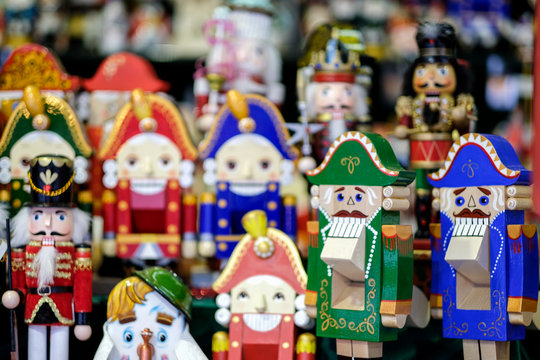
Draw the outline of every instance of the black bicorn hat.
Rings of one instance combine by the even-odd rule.
[[[454,28],[449,23],[443,23],[423,22],[419,24],[416,39],[419,48],[421,61],[429,63],[441,62],[441,60],[455,57],[456,45],[456,37]]]
[[[30,161],[30,169],[28,173],[29,182],[31,187],[31,202],[25,205],[32,206],[73,207],[72,198],[72,187],[74,176],[73,161],[63,156],[55,155],[41,155],[34,158]]]

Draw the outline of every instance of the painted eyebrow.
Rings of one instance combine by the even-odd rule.
[[[486,195],[491,195],[491,191],[490,191],[487,189],[480,187],[477,188]]]
[[[123,324],[131,322],[136,321],[136,315],[134,311],[129,311],[131,312],[123,313],[118,315],[118,320],[120,324]]]
[[[57,210],[55,213],[55,214],[66,213],[66,211],[62,210]]]
[[[466,188],[462,188],[454,190],[454,194],[457,195],[458,195],[464,191],[465,189]]]
[[[335,191],[335,192],[339,192],[344,190],[344,187],[341,187],[336,190]]]
[[[37,210],[33,211],[33,213],[43,213],[43,211],[41,210]]]
[[[362,189],[358,187],[355,187],[355,191],[356,190],[365,194],[365,191]]]
[[[156,321],[159,323],[170,326],[172,323],[174,319],[174,316],[169,315],[165,313],[159,312],[157,314]]]

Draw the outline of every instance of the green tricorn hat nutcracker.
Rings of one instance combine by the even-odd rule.
[[[317,185],[324,184],[381,186],[393,185],[404,186],[411,183],[415,177],[414,172],[404,170],[398,162],[388,141],[380,135],[373,133],[347,132],[340,136],[331,146],[321,165],[312,171],[307,172],[310,182]]]
[[[72,185],[75,174],[73,170],[73,161],[63,156],[51,155],[43,155],[35,158],[30,161],[30,169],[28,173],[28,177],[31,188],[31,202],[24,205],[37,206],[70,207],[75,205],[72,202]]]

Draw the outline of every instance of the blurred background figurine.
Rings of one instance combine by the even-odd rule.
[[[92,307],[92,269],[90,244],[85,244],[83,240],[89,229],[90,215],[75,207],[72,201],[72,193],[74,176],[72,160],[61,156],[43,155],[31,160],[28,175],[31,187],[31,199],[13,220],[12,259],[12,281],[14,290],[8,290],[2,297],[2,304],[10,309],[14,308],[22,301],[25,307],[24,318],[28,326],[28,359],[47,359],[47,354],[53,359],[69,359],[69,326],[75,325],[74,332],[76,338],[83,341],[88,339],[92,334],[88,317]]]
[[[197,212],[196,196],[188,192],[193,183],[194,162],[197,157],[197,152],[188,135],[181,114],[171,101],[154,94],[147,94],[139,88],[132,92],[130,101],[119,111],[110,135],[98,155],[103,164],[103,183],[107,190],[103,192],[104,236],[103,247],[104,255],[111,257],[115,256],[138,266],[143,266],[146,260],[156,261],[159,266],[179,261],[181,239],[194,244],[196,228]]]
[[[314,335],[307,333],[296,337],[296,326],[307,329],[313,326],[313,320],[308,317],[305,310],[304,297],[306,287],[307,277],[298,252],[293,241],[285,234],[279,230],[267,227],[267,219],[264,211],[256,210],[248,213],[243,217],[242,222],[247,232],[242,238],[233,252],[229,261],[220,276],[213,284],[214,290],[219,294],[216,301],[219,308],[215,315],[217,323],[230,328],[228,334],[224,332],[214,334],[212,344],[213,360],[219,360],[314,360],[316,343]]]
[[[509,359],[510,348],[509,341],[525,338],[525,327],[529,325],[537,308],[539,277],[539,260],[537,230],[535,225],[524,225],[524,211],[532,206],[531,193],[532,173],[523,167],[511,145],[503,137],[472,133],[461,136],[453,145],[448,155],[448,160],[440,170],[429,175],[429,181],[436,189],[439,196],[435,202],[440,208],[440,223],[431,223],[432,243],[432,288],[431,303],[434,317],[443,319],[443,337],[462,339],[465,359]]]
[[[176,274],[159,267],[151,267],[144,270],[138,271],[132,276],[122,280],[114,287],[109,296],[107,304],[107,321],[104,325],[104,335],[93,360],[110,360],[139,359],[143,360],[160,359],[178,360],[182,359],[199,360],[207,359],[191,335],[189,329],[189,323],[191,319],[192,299],[189,289]]]
[[[410,137],[410,168],[417,170],[416,183],[416,214],[418,225],[416,238],[428,238],[431,215],[431,188],[427,181],[427,173],[437,169],[443,165],[454,138],[461,132],[473,131],[477,120],[473,97],[469,93],[469,78],[464,66],[460,65],[456,57],[456,38],[454,29],[450,24],[424,22],[419,25],[416,40],[421,54],[416,60],[405,77],[403,96],[398,99],[396,107],[398,122],[394,135],[399,138]]]
[[[369,117],[368,97],[369,85],[363,81],[370,78],[365,74],[366,68],[361,66],[360,56],[363,51],[363,39],[360,32],[349,27],[326,24],[320,26],[312,36],[311,41],[307,43],[305,57],[309,57],[309,66],[300,68],[297,80],[301,118],[305,116],[307,121],[312,122],[320,126],[311,126],[308,132],[312,137],[312,144],[313,152],[316,163],[320,164],[333,141],[343,133],[347,131],[358,130],[366,131],[370,128]],[[305,105],[305,115],[302,112]],[[302,107],[302,98],[305,103]]]
[[[313,207],[318,207],[319,220],[308,223],[310,242],[308,265],[308,281],[305,300],[308,315],[317,319],[317,336],[336,339],[338,359],[373,358],[382,358],[382,342],[397,339],[397,328],[402,328],[411,310],[413,282],[413,237],[411,225],[400,225],[400,211],[407,210],[409,206],[407,185],[413,181],[415,173],[403,169],[399,164],[389,143],[381,135],[370,133],[346,132],[333,142],[323,163],[307,173],[309,181],[314,185],[311,190]]]
[[[205,133],[211,128],[219,108],[225,102],[224,93],[232,88],[247,94],[252,93],[262,95],[278,106],[283,103],[285,91],[284,86],[281,82],[281,57],[276,47],[272,44],[273,6],[269,0],[229,0],[226,7],[217,7],[214,13],[214,17],[204,28],[212,47],[206,59],[205,68],[198,69],[195,75],[194,90],[196,102],[196,119],[198,128]]]
[[[265,211],[271,227],[280,229],[293,239],[297,238],[296,199],[293,195],[280,195],[280,186],[290,183],[295,168],[293,162],[298,156],[296,149],[286,144],[289,137],[280,112],[270,101],[258,95],[244,95],[235,90],[227,92],[227,103],[220,111],[214,125],[200,148],[200,156],[203,161],[205,183],[210,186],[216,185],[215,195],[211,193],[202,193],[199,223],[200,236],[199,251],[202,256],[216,256],[222,259],[228,258],[243,233],[241,219],[249,211],[259,209]]]

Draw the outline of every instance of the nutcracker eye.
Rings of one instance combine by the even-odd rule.
[[[417,68],[415,72],[417,77],[422,77],[424,76],[426,72],[425,68],[421,67],[420,67],[418,68]]]
[[[123,334],[123,338],[124,342],[129,343],[131,343],[133,341],[134,337],[133,333],[131,329],[126,329]]]
[[[226,165],[228,170],[235,170],[237,166],[237,165],[236,161],[231,160],[229,161],[228,161]]]
[[[489,204],[489,197],[485,196],[481,196],[483,197],[480,197],[479,201],[482,206],[484,206],[488,204]]]
[[[38,221],[41,217],[41,214],[40,213],[37,213],[33,214],[33,219],[34,221]]]
[[[462,206],[464,203],[465,202],[463,197],[461,196],[460,196],[456,198],[455,203],[458,206]]]
[[[243,291],[239,293],[237,298],[239,299],[237,300],[243,301],[247,301],[249,298],[249,296],[247,292],[245,291]]]
[[[284,293],[278,292],[273,296],[273,300],[276,302],[283,302],[285,299],[284,295],[282,294]]]
[[[67,215],[64,213],[57,213],[56,215],[58,219],[58,220],[63,221],[65,221],[67,219]]]
[[[158,342],[162,343],[166,341],[168,337],[166,332],[162,330],[158,332],[157,337]]]
[[[352,96],[352,89],[351,87],[346,87],[345,90],[346,97],[347,96],[349,97]]]
[[[438,73],[442,76],[447,76],[449,73],[449,71],[447,67],[445,65],[444,67],[440,67],[437,69]]]
[[[125,164],[127,168],[131,170],[137,167],[138,163],[138,157],[134,155],[130,155],[126,160]]]
[[[159,164],[162,169],[167,170],[171,167],[172,163],[170,156],[166,155],[162,155],[159,159]]]
[[[344,200],[344,195],[342,193],[338,193],[337,196],[337,200],[340,202]]]
[[[270,167],[270,161],[268,160],[262,160],[261,162],[260,160],[260,165],[261,169],[266,170]]]
[[[22,166],[25,167],[29,166],[30,159],[25,157],[20,160]]]
[[[324,96],[328,96],[329,95],[331,90],[330,89],[329,87],[325,87],[324,89],[323,87],[322,93]]]
[[[362,194],[358,193],[359,194],[356,194],[355,198],[356,202],[360,202],[361,201],[363,197],[362,198]]]

